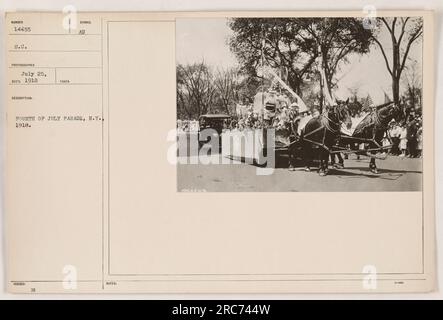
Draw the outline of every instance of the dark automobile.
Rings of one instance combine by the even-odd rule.
[[[200,132],[205,129],[214,129],[217,133],[218,138],[221,139],[221,134],[224,128],[227,128],[230,121],[232,117],[228,115],[224,114],[204,114],[206,115],[201,115],[199,118],[199,140],[200,146],[204,144],[210,140],[209,138],[205,139],[204,138],[202,142],[200,139]],[[221,148],[221,143],[219,143],[219,144]],[[221,142],[220,139],[219,142]]]

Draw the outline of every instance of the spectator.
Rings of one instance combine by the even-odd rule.
[[[408,143],[407,136],[407,130],[405,126],[401,126],[399,130],[400,134],[399,137],[400,141],[399,145],[400,151],[401,152],[400,157],[404,157],[406,156],[407,146],[407,141]]]
[[[390,144],[390,143],[387,132],[385,132],[382,140],[382,146],[385,147],[389,146]],[[388,149],[383,149],[383,154],[386,154],[386,150]]]
[[[390,134],[393,146],[392,146],[391,150],[391,154],[394,155],[399,155],[400,153],[399,147],[400,141],[400,136],[401,130],[397,123],[394,122],[390,130]]]
[[[230,129],[233,130],[237,128],[237,120],[233,119],[232,120],[230,124]]]
[[[423,130],[422,126],[420,126],[417,131],[417,152],[416,156],[419,158],[423,157],[422,156],[423,142]]]
[[[410,115],[408,120],[409,120],[406,126],[407,134],[407,141],[408,157],[412,157],[410,158],[416,157],[417,141],[417,126],[415,118],[413,115]]]

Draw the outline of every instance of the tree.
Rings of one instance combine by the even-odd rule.
[[[176,87],[177,119],[192,119],[192,115],[191,108],[188,107],[188,96],[184,89],[185,87],[185,79],[184,68],[182,65],[178,65],[176,69]]]
[[[241,71],[252,77],[260,79],[258,72],[262,64],[264,64],[279,70],[284,68],[287,72],[287,78],[288,84],[297,94],[301,95],[300,88],[303,82],[303,78],[307,73],[312,72],[310,68],[317,57],[317,53],[314,49],[315,45],[312,39],[305,38],[301,26],[297,23],[297,19],[287,18],[234,18],[229,21],[229,27],[233,30],[233,35],[229,42],[230,47],[238,59],[241,65]],[[261,81],[257,81],[258,86]]]
[[[223,112],[229,115],[233,106],[235,105],[235,101],[239,99],[236,97],[238,82],[237,75],[237,71],[234,69],[228,69],[224,70],[222,69],[218,69],[215,77],[214,84],[216,91],[217,99],[222,108]]]
[[[405,99],[408,103],[408,107],[412,110],[421,108],[422,88],[422,84],[421,69],[416,60],[412,60],[409,65],[405,67],[405,71],[403,74],[403,82],[406,88]]]
[[[392,79],[392,90],[394,103],[399,104],[400,100],[400,81],[412,44],[423,35],[423,23],[422,18],[403,17],[399,18],[395,17],[393,18],[379,18],[378,25],[390,35],[390,45],[392,45],[392,52],[390,56],[388,53],[388,46],[383,45],[379,38],[380,33],[373,35],[373,39],[380,49],[386,64],[387,69]]]
[[[332,88],[335,86],[334,77],[341,64],[348,62],[348,58],[352,53],[363,54],[368,53],[372,39],[372,31],[364,27],[362,19],[353,18],[311,18],[309,19],[298,19],[298,23],[302,25],[302,29],[305,30],[314,41],[317,47],[314,49],[321,58],[319,67],[324,71],[325,79],[324,88],[332,97]]]
[[[202,62],[184,66],[179,64],[177,67],[177,106],[178,116],[185,115],[188,119],[197,118],[201,115],[207,113],[213,103],[215,95],[215,87],[213,84],[213,77],[207,65],[202,60]]]
[[[242,70],[251,76],[258,77],[257,71],[262,63],[279,70],[284,70],[288,84],[298,95],[302,96],[301,88],[306,78],[314,78],[317,70],[315,68],[318,56],[322,58],[321,67],[325,73],[326,82],[325,86],[330,94],[334,84],[333,79],[342,62],[347,62],[347,57],[353,53],[362,54],[368,52],[371,41],[372,31],[364,28],[362,20],[353,18],[235,18],[230,20],[229,25],[233,31],[233,35],[230,41],[231,50],[235,53],[242,66]]]

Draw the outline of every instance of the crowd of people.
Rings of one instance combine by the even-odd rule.
[[[272,119],[270,122],[266,122],[260,114],[256,112],[251,109],[245,117],[240,117],[236,120],[232,120],[230,127],[232,129],[244,130],[245,129],[254,129],[266,127],[272,127],[278,130],[282,130],[287,128],[290,123],[294,121],[296,117],[302,118],[316,116],[320,114],[317,108],[312,111],[308,111],[300,113],[299,114],[297,106],[284,106]]]
[[[184,120],[178,119],[176,125],[178,133],[189,132],[198,132],[199,128],[199,121],[197,120]]]
[[[417,158],[422,157],[423,141],[423,135],[422,116],[413,114],[410,114],[407,120],[399,123],[393,120],[390,123],[383,140],[384,147],[393,144],[389,151],[389,155],[394,155],[402,157]],[[263,128],[265,122],[262,115],[254,111],[252,107],[246,114],[229,120],[225,120],[223,124],[223,129],[236,130],[242,130]],[[294,112],[301,119],[314,117],[320,114],[318,110],[314,108],[313,110],[300,113],[295,112],[292,106],[285,106],[273,119],[270,124],[269,121],[266,125],[276,128],[276,130],[282,130],[287,129],[289,124],[294,120]],[[199,120],[177,120],[177,130],[180,132],[198,132],[199,128]],[[355,117],[362,116],[360,114]]]
[[[400,124],[394,121],[391,122],[383,140],[384,146],[392,143],[393,147],[389,150],[391,155],[397,155],[401,157],[419,158],[422,156],[423,142],[423,134],[422,117],[411,114],[405,122]]]

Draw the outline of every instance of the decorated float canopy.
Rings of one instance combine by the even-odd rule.
[[[275,90],[261,91],[256,94],[254,98],[254,112],[256,112],[263,115],[265,119],[271,118],[280,110],[284,107],[298,107],[299,112],[301,113],[309,111],[309,110],[305,103],[277,74],[272,68],[265,66],[260,69],[260,74],[267,78],[271,79],[273,83],[277,83],[284,89],[292,96],[291,101],[287,95],[277,93]]]

